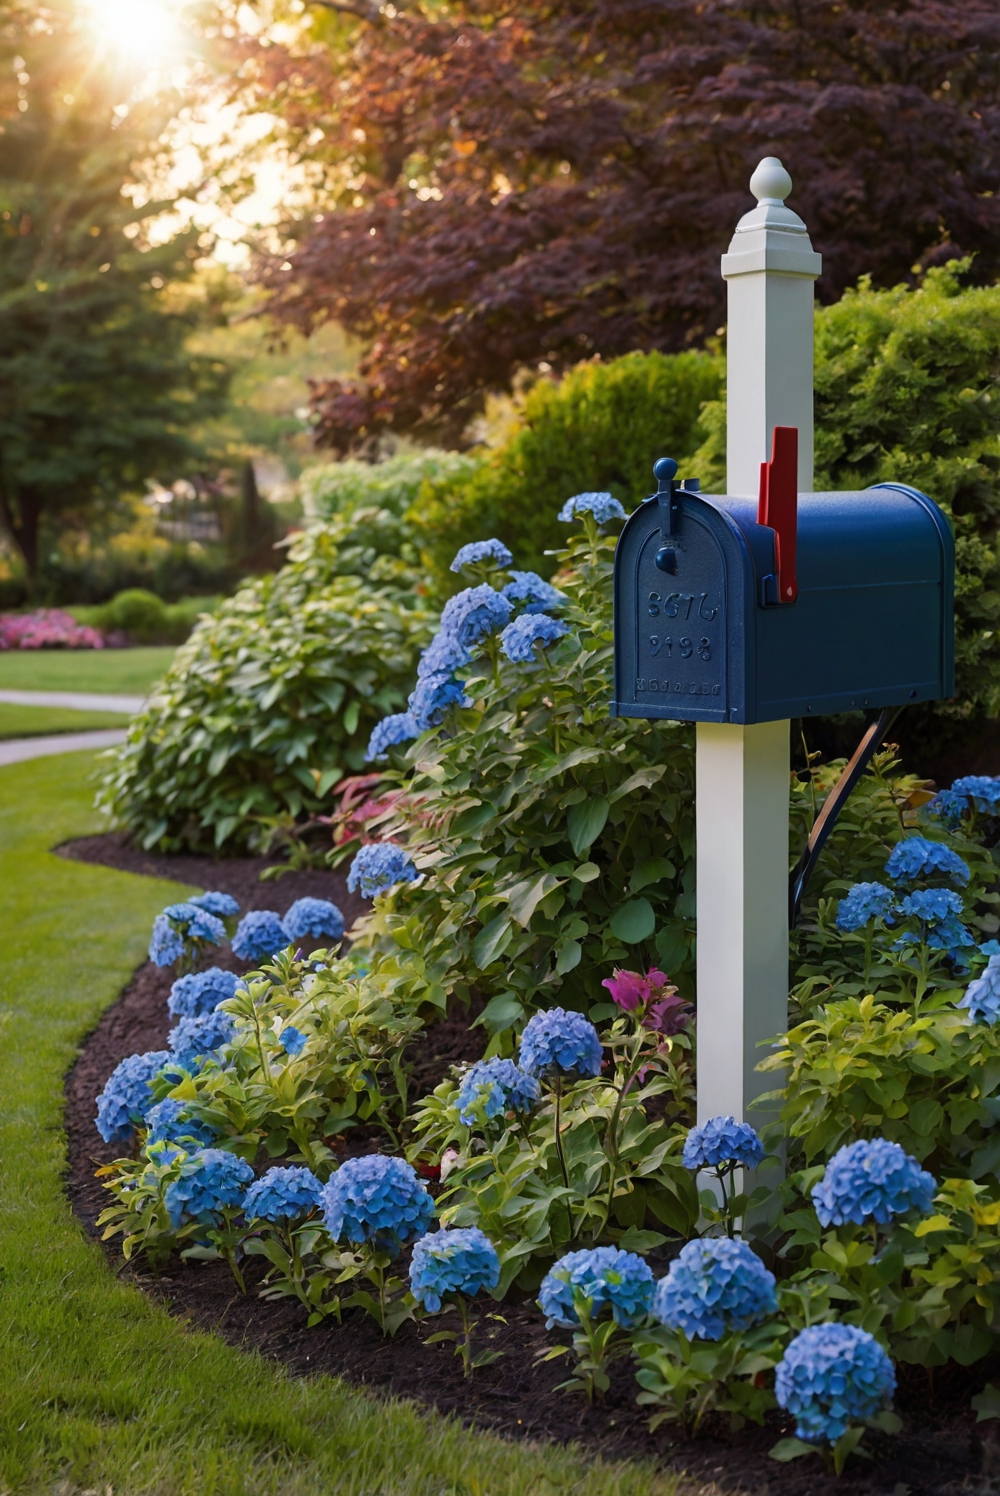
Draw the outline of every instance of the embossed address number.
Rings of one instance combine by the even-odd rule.
[[[662,597],[658,592],[650,592],[648,600],[648,613],[652,619],[661,615],[671,618],[678,617],[686,621],[691,618],[693,606],[699,595],[674,592]],[[695,616],[709,622],[714,620],[718,612],[718,607],[707,608],[708,594],[701,594],[697,612]]]
[[[655,657],[664,649],[667,659],[673,658],[673,648],[677,648],[680,658],[689,660],[696,651],[699,658],[708,662],[712,657],[710,640],[706,637],[702,637],[697,644],[689,637],[680,637],[676,641],[670,636],[665,636],[661,639],[659,635],[650,635],[649,640],[650,653]]]

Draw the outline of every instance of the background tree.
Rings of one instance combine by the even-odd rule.
[[[191,422],[220,408],[228,376],[221,361],[192,356],[184,346],[199,313],[192,298],[178,296],[178,284],[190,278],[201,253],[194,230],[153,245],[142,226],[170,204],[142,201],[135,163],[150,152],[164,124],[163,103],[123,103],[124,84],[107,61],[98,66],[93,42],[69,0],[29,7],[5,5],[0,14],[0,517],[32,574],[37,570],[44,523],[64,511],[85,512],[114,504],[124,489],[141,490],[147,476],[168,480],[192,468],[201,456],[189,432]]]
[[[670,0],[455,0],[447,6],[318,0],[317,21],[294,47],[267,36],[243,40],[243,77],[258,102],[280,113],[289,139],[322,173],[321,209],[291,227],[296,246],[264,267],[274,313],[305,330],[332,317],[367,343],[360,379],[318,382],[314,399],[319,440],[341,451],[388,427],[454,438],[490,388],[503,387],[522,365],[563,368],[589,356],[698,345],[725,317],[718,257],[748,200],[746,183],[761,155],[779,154],[796,180],[795,201],[825,259],[819,295],[830,302],[865,272],[881,287],[964,251],[977,253],[975,274],[984,281],[996,274],[1000,245],[1000,14],[993,0]]]

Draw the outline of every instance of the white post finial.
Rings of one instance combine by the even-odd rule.
[[[813,289],[822,265],[821,257],[813,250],[805,223],[783,202],[792,190],[792,179],[778,158],[766,157],[758,165],[749,183],[758,205],[740,219],[728,252],[722,258],[722,273],[728,284],[727,491],[731,494],[757,496],[760,463],[770,457],[771,431],[775,425],[794,426],[799,430],[799,490],[810,491],[813,485]]]
[[[792,180],[778,157],[766,157],[761,160],[750,180],[750,189],[759,202],[781,205],[792,190]]]
[[[698,723],[696,760],[698,991],[697,1101],[699,1122],[720,1114],[760,1122],[760,1115],[746,1110],[757,1094],[776,1085],[776,1077],[756,1074],[762,1044],[787,1028],[789,722],[747,724]],[[801,219],[783,203],[793,187],[790,176],[777,157],[761,161],[749,184],[758,204],[740,220],[721,268],[728,285],[727,492],[756,498],[761,463],[769,458],[774,425],[798,427],[799,491],[808,492],[813,486],[813,292],[822,265]]]

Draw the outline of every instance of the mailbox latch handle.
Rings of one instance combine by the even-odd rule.
[[[773,430],[771,460],[761,464],[758,510],[758,524],[772,528],[775,534],[775,577],[765,579],[763,602],[767,604],[787,604],[795,602],[797,595],[796,558],[797,538],[797,466],[798,428],[775,426]]]

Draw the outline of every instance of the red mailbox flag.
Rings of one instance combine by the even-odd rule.
[[[773,430],[771,461],[761,464],[758,512],[758,523],[775,530],[775,562],[778,581],[778,599],[780,603],[792,603],[797,597],[796,556],[797,532],[797,462],[798,428],[775,426]]]

